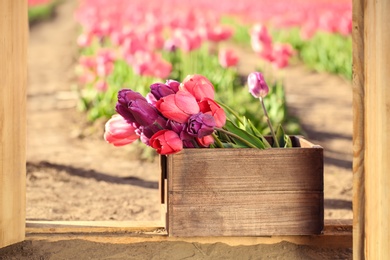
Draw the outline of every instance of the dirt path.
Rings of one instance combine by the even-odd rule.
[[[102,137],[103,129],[98,129],[99,133],[93,133],[94,138],[82,138],[85,119],[76,109],[77,98],[72,91],[74,67],[77,52],[76,41],[78,27],[73,19],[73,12],[77,2],[68,0],[59,6],[57,16],[49,22],[38,24],[31,29],[29,51],[28,121],[27,170],[27,219],[54,220],[154,220],[160,218],[160,207],[158,199],[158,161],[152,163],[135,160],[131,147],[116,148],[104,142]]]

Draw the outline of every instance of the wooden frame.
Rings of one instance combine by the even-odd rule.
[[[389,172],[390,166],[390,154],[389,150],[390,144],[390,89],[389,85],[390,79],[390,15],[390,1],[382,0],[375,1],[353,0],[353,105],[354,121],[353,145],[354,157],[353,161],[354,187],[353,201],[354,219],[354,259],[390,259],[390,176]]]
[[[390,130],[390,89],[388,85],[390,81],[389,65],[390,61],[390,19],[390,1],[382,0],[373,1],[353,0],[353,94],[354,132],[353,136],[354,158],[353,162],[354,184],[353,206],[354,214],[354,259],[390,259],[390,176],[387,172],[390,168],[390,139],[388,134]],[[0,138],[1,142],[0,165],[0,230],[0,247],[19,241],[24,239],[24,216],[25,202],[24,198],[25,154],[25,123],[26,113],[25,108],[27,69],[27,41],[28,37],[27,16],[27,0],[1,0],[0,5],[0,59],[7,62],[0,70]],[[38,229],[33,229],[27,221],[27,235],[31,239],[48,233],[37,232],[45,228],[46,223],[36,223]],[[323,234],[321,246],[331,242],[333,238]],[[275,238],[252,238],[257,242],[271,241]],[[88,226],[79,230],[85,237],[90,230]],[[305,243],[311,243],[313,237],[304,237]],[[349,239],[351,231],[344,231],[348,233],[344,241]],[[298,237],[287,237],[297,242]],[[55,234],[57,229],[52,230]]]
[[[324,230],[321,235],[299,236],[295,236],[237,237],[169,237],[163,227],[165,222],[128,222],[104,221],[27,221],[26,235],[29,240],[38,240],[43,239],[51,241],[74,239],[82,239],[88,241],[111,243],[121,243],[160,242],[164,241],[177,242],[220,243],[224,243],[231,246],[265,244],[276,244],[285,241],[299,245],[304,245],[325,248],[352,248],[352,226],[350,220],[326,220]]]
[[[26,157],[25,153],[26,143],[26,101],[27,67],[28,27],[27,10],[27,1],[23,0],[12,0],[10,1],[0,1],[0,59],[2,63],[0,70],[0,247],[5,246],[23,240],[25,231],[25,199]]]

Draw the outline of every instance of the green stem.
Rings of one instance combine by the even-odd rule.
[[[271,123],[266,109],[264,103],[263,98],[261,97],[259,97],[259,99],[263,109],[265,117],[266,117],[267,123],[269,127],[275,143],[277,147],[280,147],[279,143],[277,139]]]
[[[226,129],[220,128],[214,128],[218,131],[225,133],[227,135],[229,135],[235,138],[240,140],[240,141],[244,143],[249,147],[258,149],[258,147],[257,147],[245,139],[235,134],[225,130]]]
[[[218,103],[218,104],[227,110],[236,117],[237,120],[242,124],[243,124],[243,122],[238,114],[233,110],[229,107],[223,103],[219,101],[214,100]]]
[[[219,139],[217,135],[213,132],[212,135],[214,139],[215,143],[217,147],[222,148],[224,147],[222,143]]]

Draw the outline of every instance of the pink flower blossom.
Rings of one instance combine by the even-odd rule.
[[[177,153],[183,149],[183,143],[178,134],[171,130],[164,129],[166,130],[161,130],[156,133],[150,138],[149,142],[151,147],[155,149],[159,154],[166,155]]]
[[[247,84],[248,82],[249,91],[253,96],[257,98],[261,97],[263,98],[268,94],[269,90],[268,86],[264,78],[263,74],[262,74],[259,72],[254,72],[250,74],[249,73]]]
[[[225,68],[236,66],[239,60],[239,58],[237,54],[231,49],[221,49],[219,52],[218,57],[220,65]]]
[[[162,115],[169,119],[173,120],[180,123],[186,123],[191,115],[199,113],[200,111],[198,104],[196,101],[195,97],[188,92],[179,90],[176,94],[172,94],[164,97],[157,101],[155,105]]]
[[[226,122],[226,115],[224,111],[214,100],[207,98],[198,103],[201,112],[207,114],[208,114],[214,117],[216,125],[216,127],[220,127],[219,128],[224,126]]]
[[[195,74],[196,75],[189,75],[185,78],[180,86],[180,89],[183,90],[187,91],[193,95],[196,99],[198,102],[206,98],[214,99],[215,91],[214,92],[214,87],[210,81],[205,77],[204,76]]]
[[[117,114],[116,114],[111,117],[111,119],[106,122],[105,127],[104,138],[107,142],[112,144],[115,146],[121,146],[132,143],[138,139],[139,139],[139,136],[135,133],[136,129],[130,124],[121,116]]]

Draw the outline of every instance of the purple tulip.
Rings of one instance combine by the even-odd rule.
[[[167,96],[171,94],[175,94],[176,93],[178,89],[176,91],[169,85],[161,83],[155,83],[150,86],[151,94],[156,98],[154,99],[158,100],[163,97]]]
[[[192,136],[195,137],[201,138],[208,135],[212,134],[216,123],[214,117],[208,114],[199,113],[191,116],[188,121],[187,129],[187,133]]]
[[[118,102],[116,106],[116,111],[125,118],[128,122],[133,123],[148,139],[155,133],[165,127],[166,123],[166,119],[160,115],[157,109],[147,102],[147,101],[140,93],[127,89],[125,89],[118,92]]]
[[[258,98],[262,97],[263,98],[268,94],[269,90],[267,83],[266,83],[263,75],[259,72],[254,72],[249,74],[247,82],[248,83],[249,91],[254,97]]]
[[[180,82],[177,82],[179,81],[168,79],[170,80],[167,80],[165,84],[169,86],[175,93],[179,91]]]

